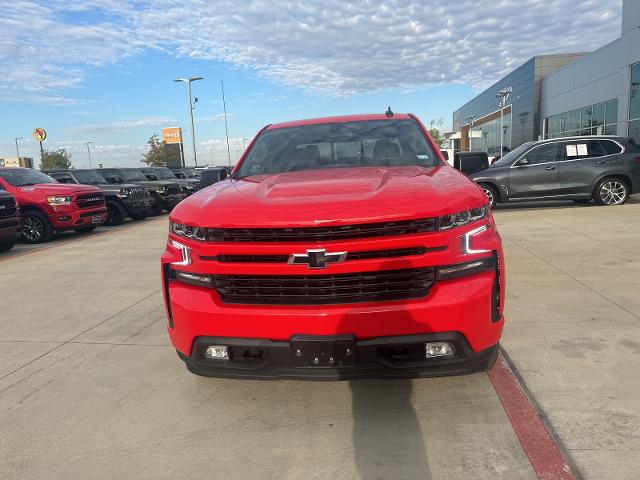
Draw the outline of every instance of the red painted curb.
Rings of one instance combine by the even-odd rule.
[[[545,426],[538,413],[530,401],[507,362],[500,352],[494,368],[488,373],[490,379],[520,443],[534,471],[540,480],[576,480],[564,456]]]

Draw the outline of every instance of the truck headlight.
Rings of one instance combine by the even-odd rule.
[[[178,223],[170,222],[170,231],[176,235],[195,240],[204,241],[206,240],[206,229],[202,227],[196,227]]]
[[[166,186],[165,186],[162,185],[157,187],[157,191],[160,193],[162,193],[166,192]]]
[[[129,193],[129,189],[127,188],[121,188],[119,194],[117,195],[121,198],[127,198],[127,197]]]
[[[465,211],[460,212],[453,214],[444,215],[439,218],[439,230],[446,230],[451,228],[465,225],[488,217],[489,208],[488,204],[484,206]]]
[[[48,203],[53,206],[57,206],[70,205],[72,201],[72,197],[68,196],[48,196],[47,199]]]

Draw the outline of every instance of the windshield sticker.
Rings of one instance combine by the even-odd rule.
[[[580,156],[588,156],[587,145],[585,144],[578,144],[577,147],[577,155]]]
[[[574,157],[578,155],[576,145],[566,145],[566,156],[569,157]]]
[[[428,160],[430,156],[422,154],[418,154],[416,155],[417,159],[422,160]]]

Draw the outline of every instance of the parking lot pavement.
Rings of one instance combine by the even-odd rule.
[[[312,478],[537,479],[487,374],[415,380],[332,382],[262,382],[199,378],[187,373],[165,336],[158,261],[166,238],[166,218],[130,224],[108,234],[92,236],[0,262],[3,320],[0,324],[0,447],[0,478],[241,478]],[[638,245],[640,202],[618,207],[499,208],[495,215],[505,242],[508,275],[507,324],[503,345],[532,395],[586,479],[636,479],[634,461],[640,441],[638,411],[638,367],[640,354]]]
[[[636,479],[640,477],[640,395],[640,268],[640,199],[636,196],[626,205],[614,208],[586,207],[563,204],[555,207],[498,209],[496,217],[505,247],[507,267],[507,317],[509,322],[502,343],[534,397],[550,421],[567,451],[586,479]]]
[[[2,261],[3,320],[0,324],[0,452],[0,478],[212,478],[434,478],[466,478],[472,473],[476,479],[534,479],[534,475],[486,374],[410,381],[304,382],[262,382],[198,378],[188,373],[169,344],[164,330],[165,319],[160,290],[159,261],[167,229],[165,219],[127,225],[121,230]]]

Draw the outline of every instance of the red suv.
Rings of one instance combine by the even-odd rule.
[[[0,186],[15,196],[20,206],[22,223],[22,238],[29,243],[39,243],[49,241],[54,233],[72,229],[81,232],[90,231],[106,220],[106,209],[104,195],[101,190],[95,187],[86,185],[62,184],[42,172],[26,168],[0,168]]]
[[[266,126],[256,137],[229,178],[188,197],[171,212],[168,242],[161,262],[170,339],[191,372],[209,377],[263,378],[346,379],[372,377],[414,377],[468,373],[489,369],[495,360],[503,327],[504,265],[501,243],[486,197],[477,185],[446,163],[421,122],[413,115],[386,114],[315,119]]]

